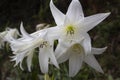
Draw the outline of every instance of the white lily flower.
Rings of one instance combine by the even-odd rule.
[[[23,25],[21,22],[21,27],[20,27],[22,35],[22,38],[18,39],[15,39],[11,38],[11,46],[12,50],[15,55],[16,56],[11,57],[14,59],[11,61],[16,61],[15,67],[17,65],[18,65],[19,62],[20,64],[21,69],[23,69],[21,65],[22,63],[22,59],[23,61],[24,57],[27,57],[27,65],[30,72],[31,70],[31,63],[33,55],[33,52],[35,48],[39,47],[39,60],[40,68],[43,73],[47,73],[48,71],[48,69],[49,59],[51,63],[52,61],[52,65],[53,63],[58,69],[59,67],[55,57],[53,53],[53,40],[47,36],[47,31],[37,34],[36,32],[31,34],[31,35],[28,34],[23,27]]]
[[[9,42],[10,39],[8,38],[12,37],[17,38],[19,34],[17,29],[15,29],[7,28],[6,30],[0,33],[0,47],[4,45],[4,42]]]
[[[79,31],[87,32],[93,28],[107,17],[110,13],[101,13],[86,17],[84,17],[84,15],[80,2],[77,0],[72,0],[72,1],[69,7],[68,6],[68,10],[66,14],[66,15],[62,13],[62,12],[57,9],[53,3],[53,1],[51,0],[50,4],[50,8],[53,16],[56,23],[59,27],[64,27],[64,28],[66,32],[66,34],[74,34],[78,32],[76,31],[81,32]]]
[[[4,38],[5,41],[9,42],[10,38],[11,37],[15,38],[16,40],[19,35],[20,35],[17,29],[6,28],[7,33],[5,37]]]
[[[74,77],[79,71],[81,68],[83,62],[87,63],[89,65],[96,70],[102,73],[103,73],[103,71],[100,66],[96,59],[95,60],[94,54],[99,54],[103,53],[106,49],[108,47],[100,48],[93,48],[91,49],[91,53],[87,55],[86,55],[85,51],[86,52],[84,47],[83,46],[83,41],[80,43],[76,43],[72,45],[68,50],[67,48],[67,51],[58,58],[58,63],[61,63],[67,60],[69,60],[69,75],[70,77]]]
[[[59,36],[59,43],[56,49],[56,53],[55,51],[56,57],[58,57],[62,54],[61,49],[64,53],[65,49],[62,48],[64,44],[65,45],[68,47],[70,47],[69,44],[72,42],[76,42],[76,43],[80,41],[85,37],[86,37],[89,39],[86,39],[84,46],[86,46],[86,49],[89,49],[84,51],[87,51],[86,54],[90,54],[88,53],[91,52],[91,41],[88,36],[90,36],[86,33],[93,28],[107,17],[110,13],[101,13],[86,17],[84,17],[84,15],[80,2],[77,0],[72,0],[72,1],[69,6],[66,15],[61,12],[61,11],[57,9],[53,3],[53,1],[51,0],[50,4],[50,8],[55,21],[57,25],[56,30],[55,27],[51,34],[54,33],[55,35],[56,31]],[[55,34],[54,32],[55,30]],[[67,43],[68,45],[66,45]]]

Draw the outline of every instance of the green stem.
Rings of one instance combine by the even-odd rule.
[[[44,74],[44,80],[51,80],[48,74]]]

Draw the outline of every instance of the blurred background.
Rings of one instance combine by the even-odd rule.
[[[55,66],[50,66],[50,70],[49,71],[50,77],[54,78],[56,80],[120,80],[120,0],[80,0],[81,3],[84,11],[86,17],[87,16],[92,15],[98,13],[111,12],[111,15],[101,23],[94,28],[89,33],[92,39],[92,45],[95,47],[101,47],[108,46],[107,50],[102,54],[100,55],[96,55],[96,57],[104,71],[104,74],[102,74],[89,67],[88,65],[84,64],[83,67],[77,75],[73,78],[69,78],[68,75],[68,62],[65,63],[60,65],[61,69],[59,70],[54,67]],[[50,11],[49,4],[50,0],[0,0],[0,32],[4,31],[6,27],[16,28],[20,29],[19,28],[21,21],[23,21],[25,29],[30,33],[34,32],[36,28],[36,25],[42,23],[46,23],[51,25],[55,25],[54,20]],[[1,49],[0,50],[0,80],[43,80],[43,74],[41,73],[39,69],[39,65],[37,56],[37,52],[34,56],[33,60],[32,71],[29,73],[26,67],[26,61],[23,61],[23,63],[24,71],[23,71],[18,67],[13,67],[15,63],[10,61],[10,56],[12,56],[12,52],[7,44]],[[72,0],[54,0],[55,5],[64,13],[66,13],[68,7],[71,1]]]

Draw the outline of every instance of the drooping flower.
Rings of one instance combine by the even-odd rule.
[[[103,73],[103,71],[100,66],[96,59],[95,60],[94,54],[99,54],[103,53],[106,49],[108,47],[100,48],[92,48],[90,54],[86,55],[86,53],[84,52],[86,52],[84,47],[83,46],[83,40],[82,42],[73,44],[68,50],[67,48],[67,51],[60,56],[57,60],[58,60],[58,63],[61,63],[67,61],[65,60],[69,60],[69,75],[70,77],[74,77],[79,71],[81,68],[83,62],[87,63],[87,64],[96,70],[102,73]]]
[[[59,67],[57,63],[56,59],[53,53],[53,40],[47,36],[47,31],[40,33],[39,34],[35,32],[36,33],[28,34],[23,27],[22,23],[20,29],[22,34],[22,38],[17,39],[11,38],[11,46],[14,56],[11,58],[13,58],[12,61],[16,61],[15,67],[17,65],[18,65],[19,62],[20,64],[21,69],[23,69],[22,66],[22,62],[25,56],[26,58],[27,56],[27,62],[28,70],[31,71],[31,65],[33,54],[34,49],[38,47],[39,49],[39,60],[40,68],[43,73],[47,73],[48,71],[48,69],[49,59],[51,63],[52,61],[52,65],[53,63],[57,68]]]
[[[69,6],[68,9],[67,13],[65,14],[64,14],[59,10],[57,9],[53,3],[53,1],[51,0],[50,4],[50,8],[55,21],[57,25],[57,29],[53,30],[53,32],[51,33],[57,32],[57,33],[59,36],[59,43],[57,47],[55,53],[57,58],[58,57],[63,54],[62,53],[66,51],[66,49],[72,45],[72,43],[70,42],[72,42],[76,43],[80,41],[85,37],[84,44],[85,42],[84,46],[87,48],[85,48],[86,54],[90,54],[89,53],[91,50],[91,40],[89,39],[89,35],[86,33],[93,28],[107,17],[110,13],[101,13],[86,17],[84,17],[84,15],[80,2],[77,0],[72,0],[72,1]],[[67,46],[64,46],[65,45]]]
[[[17,38],[19,34],[18,30],[17,29],[7,28],[6,29],[6,30],[0,33],[0,49],[2,45],[3,47],[4,43],[5,42],[9,42],[10,39],[9,39],[11,36],[15,38]]]

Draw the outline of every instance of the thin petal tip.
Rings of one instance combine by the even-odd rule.
[[[105,51],[108,47],[106,47],[108,46],[104,47]]]
[[[105,13],[106,16],[108,16],[112,13],[110,12]]]
[[[104,71],[101,69],[99,72],[103,74],[104,74]]]
[[[50,6],[53,5],[53,0],[50,0]]]

